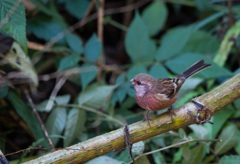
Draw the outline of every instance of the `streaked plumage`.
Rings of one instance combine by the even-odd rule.
[[[146,109],[151,111],[155,111],[167,108],[167,107],[171,107],[173,103],[177,100],[177,95],[179,90],[187,78],[188,78],[202,70],[210,66],[210,64],[205,64],[204,61],[205,60],[201,60],[194,64],[181,74],[175,78],[166,78],[158,79],[151,76],[147,74],[142,73],[135,76],[131,81],[132,85],[133,84],[136,91],[135,98],[138,105],[144,109]],[[145,119],[148,119],[148,111],[146,115],[145,114]]]

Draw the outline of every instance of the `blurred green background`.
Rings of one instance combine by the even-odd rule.
[[[179,107],[193,98],[209,91],[240,72],[240,2],[236,0],[123,0],[26,0],[22,2],[15,0],[1,0],[0,5],[0,30],[6,38],[0,38],[0,46],[7,47],[7,52],[1,51],[0,110],[0,148],[9,160],[15,163],[30,159],[51,151],[38,122],[29,105],[29,101],[26,97],[26,90],[30,93],[33,103],[45,126],[56,148],[63,148],[78,143],[121,127],[126,123],[130,124],[142,120],[145,111],[136,105],[134,98],[134,90],[129,81],[138,73],[148,73],[157,78],[174,77],[198,60],[203,59],[213,66],[187,80],[181,90],[179,99],[173,107]],[[133,151],[135,156],[191,138],[198,139],[222,139],[222,142],[193,142],[142,157],[141,161],[145,163],[238,163],[240,159],[240,99],[213,116],[211,120],[215,124],[194,125],[159,135],[136,144]],[[98,158],[88,163],[105,163],[109,160],[113,163],[126,163],[130,161],[127,150],[117,151]],[[26,148],[32,148],[31,151],[9,154]],[[7,42],[6,35],[14,38],[15,42]],[[166,111],[159,111],[158,114]]]

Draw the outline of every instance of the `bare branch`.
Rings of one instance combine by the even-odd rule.
[[[53,152],[26,163],[66,163],[84,163],[84,162],[101,155],[124,148],[125,145],[124,138],[123,128],[121,128],[110,132],[96,137],[72,146],[66,149]],[[190,112],[196,115],[199,109],[192,103],[188,103],[183,106],[175,110],[176,115],[172,123],[171,118],[168,113],[164,113],[155,117],[150,121],[151,127],[148,126],[147,122],[142,121],[129,125],[129,130],[131,142],[134,143],[138,142],[168,131],[173,130],[190,125],[196,123],[196,118],[191,116],[189,113]],[[205,106],[209,111],[210,116],[216,113],[235,100],[240,97],[240,73],[221,85],[210,92],[196,98],[194,100],[199,102]]]

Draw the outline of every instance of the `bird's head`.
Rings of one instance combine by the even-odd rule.
[[[153,77],[147,74],[142,73],[137,75],[131,80],[129,81],[133,84],[136,91],[136,95],[141,97],[143,96],[152,88],[154,79]]]

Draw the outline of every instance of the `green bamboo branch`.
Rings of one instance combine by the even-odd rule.
[[[121,128],[102,135],[101,135],[80,143],[64,149],[49,153],[29,162],[26,162],[26,164],[35,163],[45,163],[43,164],[52,163],[83,163],[98,156],[114,151],[116,151],[125,147],[124,135],[123,128]],[[189,114],[190,111],[195,116],[198,110],[193,103],[188,103],[183,106],[179,108],[175,109],[176,117],[175,115],[173,123],[168,113],[164,113],[155,117],[150,121],[151,127],[148,126],[147,122],[143,121],[137,122],[133,124],[129,125],[129,130],[130,136],[132,143],[138,142],[160,134],[196,123],[196,119]],[[216,113],[235,100],[240,97],[240,74],[238,74],[232,78],[208,93],[205,94],[194,99],[194,100],[204,104],[209,111],[210,117]]]

